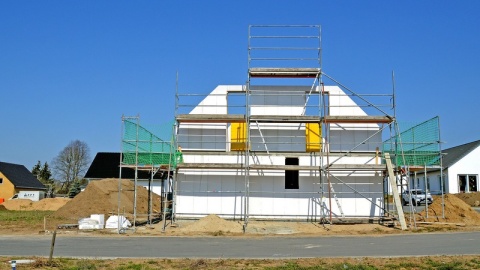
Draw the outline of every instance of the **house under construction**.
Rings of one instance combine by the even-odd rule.
[[[248,42],[248,77],[245,85],[220,85],[208,94],[176,90],[176,105],[172,139],[168,144],[168,151],[159,151],[165,159],[158,163],[153,160],[138,162],[139,157],[149,157],[139,153],[138,143],[128,143],[120,165],[141,169],[171,171],[172,183],[165,182],[163,192],[172,192],[167,208],[173,218],[197,218],[212,214],[231,219],[243,220],[246,227],[250,219],[278,219],[332,222],[354,219],[359,220],[395,217],[405,229],[405,221],[398,194],[409,182],[401,180],[409,174],[397,167],[415,165],[405,161],[401,132],[397,124],[395,114],[395,92],[358,94],[324,72],[321,65],[321,28],[317,25],[271,26],[255,25],[249,27]],[[407,152],[413,155],[430,155],[428,166],[440,166],[439,138],[433,150]],[[384,198],[389,191],[393,193],[395,206],[391,208]],[[149,152],[147,139],[141,151]],[[423,149],[414,144],[408,150]],[[125,156],[131,156],[132,160],[126,161]]]

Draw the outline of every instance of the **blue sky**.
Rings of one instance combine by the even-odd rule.
[[[121,115],[140,115],[142,122],[151,123],[173,120],[174,111],[175,77],[179,71],[179,88],[206,94],[218,84],[243,84],[247,78],[247,48],[248,24],[322,25],[323,70],[357,92],[382,93],[391,91],[391,71],[395,70],[397,97],[397,116],[400,121],[421,121],[439,115],[441,124],[442,149],[480,139],[480,119],[477,111],[479,94],[478,77],[480,73],[480,1],[277,1],[0,1],[0,109],[1,121],[0,144],[0,161],[23,164],[30,170],[37,161],[50,162],[72,140],[82,140],[90,146],[92,158],[98,152],[120,152]]]

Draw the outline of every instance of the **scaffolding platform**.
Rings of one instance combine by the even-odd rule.
[[[252,115],[248,118],[250,122],[267,123],[319,123],[324,121],[326,123],[371,123],[380,124],[384,123],[387,124],[392,123],[395,119],[390,116],[372,116],[368,115],[362,116],[324,116],[326,117],[303,115]],[[246,115],[238,114],[182,114],[177,116],[177,121],[181,123],[245,123],[247,119]]]
[[[321,72],[320,68],[249,68],[249,76],[252,78],[316,78],[320,76]]]
[[[241,114],[178,114],[176,120],[180,123],[245,123],[246,119],[245,115]]]
[[[246,169],[245,165],[240,163],[182,163],[177,165],[177,169]],[[331,171],[385,171],[387,167],[383,164],[377,164],[379,165],[371,164],[333,164],[327,167]],[[253,164],[248,166],[252,170],[277,170],[310,171],[321,171],[325,169],[318,166],[287,165],[279,165],[257,164]]]

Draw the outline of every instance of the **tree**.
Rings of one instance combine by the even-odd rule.
[[[79,181],[74,181],[74,182],[70,189],[69,188],[68,196],[69,198],[73,198],[81,192],[80,184]]]
[[[86,171],[90,162],[90,158],[89,149],[88,145],[84,142],[76,140],[69,143],[54,159],[52,163],[54,173],[56,177],[59,181],[63,182],[62,187],[63,190],[68,191],[70,188],[71,184],[83,177],[83,175]]]
[[[49,166],[47,162],[45,162],[42,168],[41,163],[39,160],[36,165],[32,168],[32,174],[41,182],[45,185],[49,185],[53,183],[52,174],[50,170]]]
[[[47,162],[46,161],[41,169],[39,174],[40,176],[39,180],[44,184],[49,185],[53,183],[52,174],[50,170],[49,166]]]
[[[53,197],[54,195],[55,188],[54,179],[52,179],[52,174],[50,170],[49,166],[47,162],[45,162],[42,168],[41,163],[39,160],[36,165],[32,168],[32,174],[35,175],[38,180],[47,187],[47,198]]]
[[[40,176],[41,167],[41,163],[39,159],[37,163],[34,167],[33,167],[31,172],[32,172],[33,175],[37,177],[38,180]]]

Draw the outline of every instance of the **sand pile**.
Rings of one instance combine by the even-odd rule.
[[[88,217],[92,214],[104,214],[106,220],[108,216],[118,213],[118,204],[119,200],[118,195],[119,183],[118,179],[105,179],[90,182],[84,191],[79,194],[53,214],[54,217],[76,220],[80,218]],[[134,197],[134,182],[127,180],[122,180],[121,185],[122,191],[120,195],[120,208],[121,214],[125,213],[125,216],[130,219],[133,215]],[[137,220],[146,220],[148,211],[148,189],[137,185]],[[152,192],[152,213],[160,213],[160,196]]]
[[[444,195],[444,201],[445,219],[442,218],[442,201],[441,196],[434,196],[434,201],[428,208],[428,219],[425,218],[426,214],[425,210],[419,213],[418,214],[418,221],[437,222],[462,223],[469,225],[480,225],[480,213],[478,213],[462,200],[451,194],[446,194],[448,195]]]
[[[201,232],[210,233],[219,232],[242,233],[242,224],[232,221],[228,221],[221,218],[216,215],[209,215],[193,223],[187,225],[180,230],[186,232]]]
[[[49,211],[55,211],[61,208],[62,207],[72,199],[68,198],[46,198],[36,202],[34,202],[32,206],[34,206],[32,210]]]
[[[470,193],[463,193],[455,194],[455,196],[462,200],[466,203],[471,206],[478,207],[480,206],[480,192],[474,192]]]
[[[70,199],[66,198],[46,198],[39,201],[32,201],[28,199],[17,199],[5,201],[2,205],[8,210],[25,211],[55,211],[66,204]]]
[[[18,210],[16,211],[23,210],[31,210],[33,206],[33,201],[29,199],[12,199],[14,200],[9,200],[4,202],[3,205],[7,210]]]

